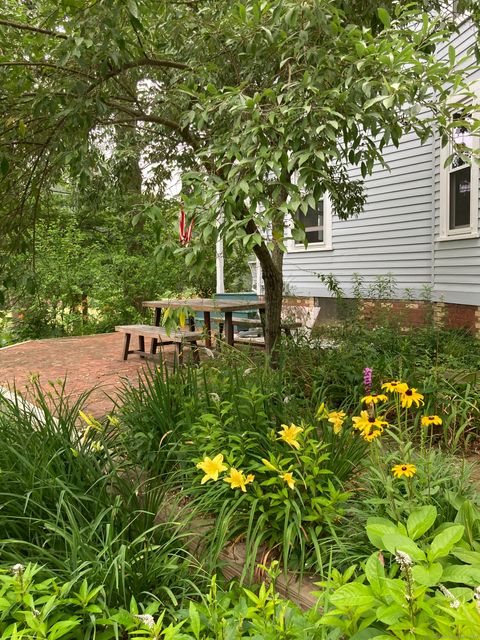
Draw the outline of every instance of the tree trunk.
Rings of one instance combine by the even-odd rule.
[[[271,365],[274,367],[278,366],[278,357],[279,353],[277,348],[281,337],[281,316],[283,296],[283,259],[284,253],[276,242],[271,253],[266,246],[263,242],[254,248],[254,252],[259,260],[261,265],[265,291],[265,343],[266,351],[270,358]],[[283,235],[283,216],[273,222],[273,230]],[[245,227],[250,234],[257,231],[252,220]]]
[[[265,342],[267,354],[271,357],[274,367],[278,360],[278,351],[276,348],[281,336],[281,316],[283,292],[283,280],[282,271],[277,268],[272,260],[262,262],[260,257],[260,263],[262,268],[265,291],[265,300],[266,304],[265,319]]]

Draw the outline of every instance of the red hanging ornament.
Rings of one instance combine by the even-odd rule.
[[[190,223],[186,229],[186,216],[182,206],[180,210],[179,227],[179,236],[180,242],[184,247],[190,242],[193,230],[195,218],[193,217]]]

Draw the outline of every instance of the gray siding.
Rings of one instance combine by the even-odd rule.
[[[334,273],[347,295],[351,293],[353,273],[358,273],[363,277],[366,287],[375,283],[376,277],[392,273],[398,285],[397,296],[403,297],[407,288],[416,297],[421,297],[423,287],[432,287],[435,297],[450,302],[480,305],[480,239],[437,241],[439,222],[439,143],[435,139],[422,146],[413,133],[403,139],[399,150],[392,147],[386,150],[385,157],[390,167],[390,172],[379,166],[366,181],[367,202],[363,213],[358,218],[346,221],[333,218],[332,239],[332,250],[326,251],[311,250],[290,252],[285,256],[284,267],[285,280],[291,292],[298,295],[326,296],[330,294],[315,274],[320,273]],[[475,38],[474,30],[466,24],[461,33],[454,38],[453,43],[459,56],[464,54]]]

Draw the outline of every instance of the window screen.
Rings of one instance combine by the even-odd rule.
[[[304,226],[306,238],[309,243],[320,243],[324,242],[324,203],[322,199],[315,209],[309,207],[306,214],[300,211],[297,214],[297,220]],[[296,244],[304,244],[301,242],[296,242]]]
[[[470,208],[471,176],[471,166],[465,162],[465,160],[455,153],[449,171],[449,227],[451,230],[459,228],[469,227],[471,215]],[[465,126],[457,126],[454,131],[454,139],[457,144],[465,145],[468,147],[472,145],[472,138]],[[456,114],[455,117],[460,119],[460,114]]]

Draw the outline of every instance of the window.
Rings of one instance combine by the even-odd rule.
[[[450,143],[441,149],[440,160],[440,231],[439,240],[474,237],[478,237],[478,223],[479,209],[478,200],[479,168],[477,163],[468,160],[468,151],[462,156],[453,149],[454,144]],[[456,143],[471,149],[478,148],[478,138],[473,136],[469,133],[467,125],[473,114],[463,115],[457,112],[455,119],[463,120],[464,124],[459,123],[453,132],[453,138]],[[451,157],[451,163],[445,167],[445,161]]]
[[[296,215],[296,219],[303,225],[308,245],[306,249],[304,242],[289,237],[287,241],[287,247],[289,251],[324,250],[328,250],[332,249],[331,240],[331,206],[329,198],[326,194],[315,208],[309,207],[305,214],[300,209]],[[290,229],[294,223],[290,223]]]
[[[322,200],[315,209],[309,207],[305,215],[301,210],[297,214],[297,220],[305,227],[305,235],[308,243],[323,243],[324,239],[324,201]],[[295,241],[295,245],[302,245],[305,243],[301,242]]]
[[[472,167],[459,154],[455,153],[451,164],[448,169],[449,173],[449,230],[470,228],[470,224],[472,204],[470,201],[470,196],[472,188]],[[473,141],[472,135],[468,135],[468,131],[465,126],[460,126],[455,128],[453,137],[456,143],[465,145],[471,148]],[[462,114],[455,114],[455,119],[460,119]]]

